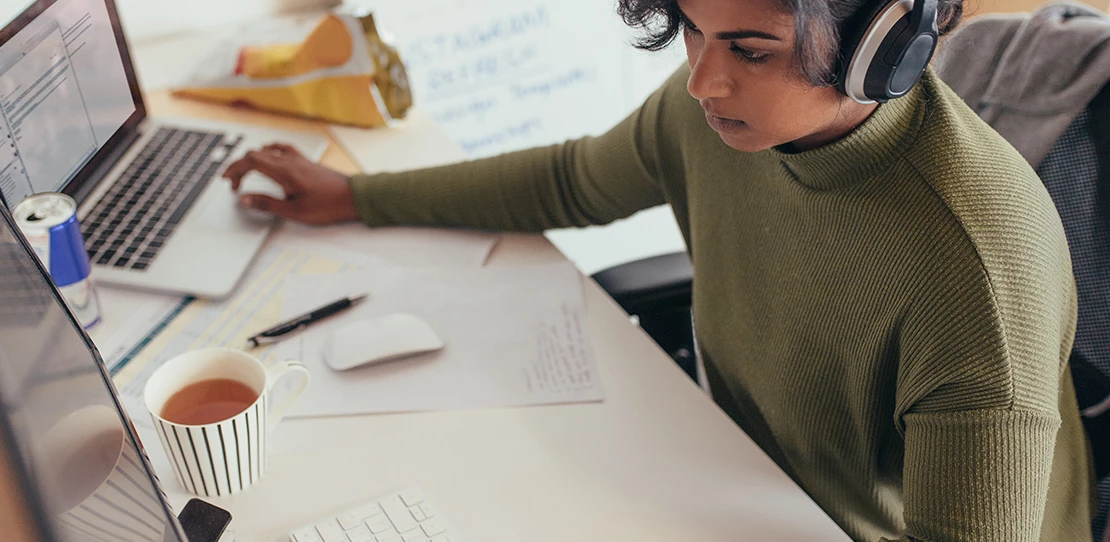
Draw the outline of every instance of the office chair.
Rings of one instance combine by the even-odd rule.
[[[1100,505],[1094,519],[1094,539],[1100,541],[1110,505],[1110,374],[1110,85],[1106,85],[1069,126],[1037,168],[1038,173],[1052,197],[1063,222],[1070,249],[1079,303],[1076,336],[1070,360],[1079,405],[1083,415],[1083,422],[1093,449],[1095,467],[1099,482]]]

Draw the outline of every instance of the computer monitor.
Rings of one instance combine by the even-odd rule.
[[[6,480],[0,480],[0,485],[20,488],[22,499],[33,511],[29,520],[44,542],[187,542],[186,535],[171,509],[97,350],[68,309],[4,206],[0,205],[0,449],[0,462],[8,457]]]

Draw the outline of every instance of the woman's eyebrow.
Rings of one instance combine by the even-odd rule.
[[[773,34],[754,30],[740,29],[730,31],[715,33],[716,38],[722,40],[736,40],[748,38],[757,38],[778,41],[783,41],[783,39]],[[682,9],[676,5],[675,7],[680,17],[685,21],[692,24],[692,22]]]
[[[782,41],[782,38],[775,35],[764,32],[753,30],[738,29],[732,31],[720,32],[715,35],[716,38],[722,40],[736,40],[748,38],[759,38],[769,40]]]

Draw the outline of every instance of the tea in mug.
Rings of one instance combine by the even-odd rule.
[[[190,384],[172,395],[166,402],[162,409],[161,416],[164,420],[183,425],[204,425],[227,420],[241,413],[251,406],[259,398],[259,393],[247,385],[239,381],[230,379],[209,379]]]

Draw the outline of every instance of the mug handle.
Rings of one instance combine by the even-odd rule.
[[[289,393],[282,404],[271,408],[267,414],[268,420],[267,432],[272,431],[288,410],[305,392],[311,380],[311,375],[306,365],[297,361],[283,361],[275,364],[267,369],[267,375],[266,392],[271,394],[279,380],[291,375],[300,374],[301,382],[297,389]]]

